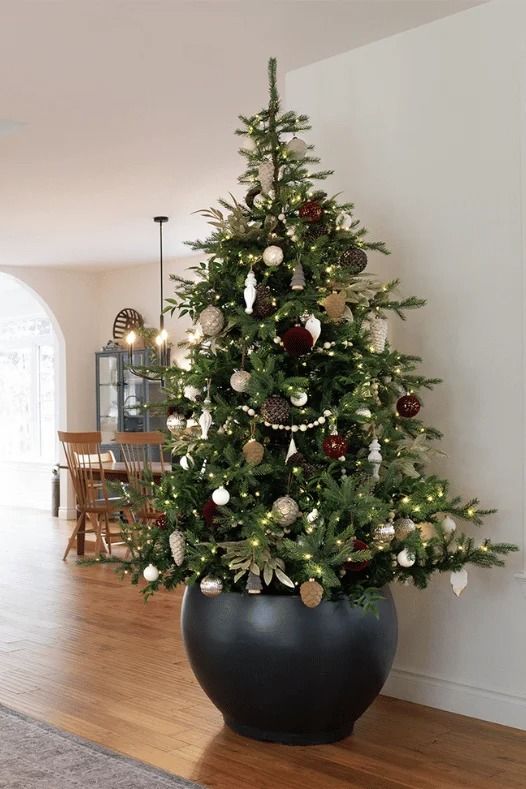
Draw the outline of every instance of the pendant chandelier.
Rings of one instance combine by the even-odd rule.
[[[170,220],[165,216],[154,216],[153,221],[159,224],[159,252],[160,274],[160,306],[159,331],[155,338],[155,342],[157,347],[157,358],[152,365],[148,365],[143,367],[133,367],[133,347],[137,337],[136,333],[132,331],[127,335],[126,340],[128,345],[129,359],[128,369],[136,376],[149,380],[162,380],[162,372],[149,367],[166,367],[169,363],[169,355],[168,334],[164,324],[164,314],[163,310],[164,302],[163,242],[163,225]]]

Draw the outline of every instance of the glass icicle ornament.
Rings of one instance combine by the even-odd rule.
[[[374,315],[369,318],[369,332],[371,340],[371,348],[376,353],[380,353],[384,351],[387,338],[388,328],[388,323],[387,319],[379,315]]]
[[[268,194],[271,190],[273,186],[274,170],[274,166],[272,160],[266,160],[261,162],[258,168],[258,178],[263,193]]]
[[[291,289],[294,291],[302,291],[305,286],[305,278],[302,263],[298,262],[295,267],[293,275],[291,281]]]
[[[373,466],[372,476],[374,480],[379,480],[379,471],[382,460],[382,457],[380,449],[380,444],[376,437],[371,441],[369,447],[369,451],[368,460]]]
[[[245,280],[244,297],[245,302],[246,306],[245,311],[248,315],[253,313],[253,306],[256,299],[256,294],[257,282],[256,278],[252,269],[250,269]]]
[[[185,537],[181,531],[176,529],[172,533],[169,538],[169,542],[170,548],[174,562],[177,566],[181,566],[184,560],[185,552],[186,548]]]
[[[220,333],[224,325],[224,317],[222,311],[217,307],[213,305],[209,305],[199,314],[199,323],[204,334],[211,337]]]

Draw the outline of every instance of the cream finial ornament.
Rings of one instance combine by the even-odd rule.
[[[321,333],[321,324],[320,320],[313,315],[310,315],[305,323],[305,327],[311,335],[313,339],[313,348],[316,343]]]
[[[248,314],[253,314],[253,307],[256,297],[256,291],[257,281],[252,269],[250,269],[245,280],[244,298],[246,306],[245,312]]]
[[[379,478],[379,471],[382,460],[382,456],[380,450],[380,443],[375,437],[369,445],[369,451],[368,460],[373,466],[373,471],[372,473],[373,479],[378,480]]]
[[[209,410],[205,405],[199,418],[199,424],[201,428],[201,437],[204,441],[208,438],[208,434],[212,423],[212,418],[211,414]]]

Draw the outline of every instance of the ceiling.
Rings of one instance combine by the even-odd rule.
[[[233,134],[238,113],[257,111],[266,101],[266,61],[271,54],[277,57],[281,78],[289,70],[479,4],[476,0],[258,0],[188,0],[0,0],[0,265],[39,266],[114,267],[156,260],[157,230],[150,217],[165,213],[173,219],[166,227],[167,255],[189,254],[181,242],[205,233],[202,219],[191,213],[215,202],[216,197],[233,189],[242,166]]]

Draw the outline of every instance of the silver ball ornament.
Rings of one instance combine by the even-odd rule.
[[[230,379],[230,384],[233,390],[240,393],[245,392],[248,388],[251,376],[249,372],[242,370],[238,370],[233,373]]]
[[[288,496],[278,498],[272,505],[272,512],[277,519],[280,525],[284,526],[288,526],[294,523],[297,519],[299,515],[299,507],[295,500]]]
[[[262,255],[264,264],[270,267],[278,267],[283,261],[284,256],[283,251],[280,247],[275,245],[272,245],[265,248]]]
[[[415,563],[416,559],[415,555],[411,552],[405,548],[397,554],[397,561],[400,566],[404,568],[408,568],[412,567]]]
[[[213,305],[209,305],[199,314],[199,323],[203,331],[206,336],[216,336],[222,329],[224,325],[224,317],[222,311],[217,307]]]
[[[300,407],[306,404],[308,400],[308,395],[304,392],[295,392],[290,398],[291,403],[295,406]]]
[[[193,402],[195,402],[201,394],[201,390],[195,386],[189,385],[185,385],[183,392],[185,398]]]
[[[293,137],[286,145],[286,149],[292,159],[298,160],[304,158],[307,152],[307,143],[301,139],[297,137]]]
[[[208,597],[215,597],[222,593],[223,588],[223,584],[221,579],[210,576],[205,576],[200,583],[200,589],[203,594]]]
[[[176,413],[171,413],[167,418],[166,422],[166,426],[170,433],[175,436],[181,433],[185,429],[187,425],[187,421],[183,414]]]

